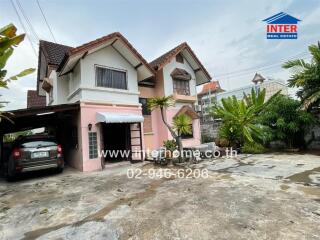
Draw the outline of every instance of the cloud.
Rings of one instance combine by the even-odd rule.
[[[270,77],[288,79],[289,73],[281,68],[280,63],[292,56],[307,50],[307,46],[319,40],[319,35],[315,29],[319,29],[320,7],[317,1],[302,2],[295,0],[286,0],[282,1],[272,0],[253,1],[249,0],[229,1],[194,1],[186,0],[182,5],[180,1],[172,1],[166,0],[155,6],[154,1],[140,1],[136,3],[129,1],[114,1],[110,4],[103,1],[92,4],[84,0],[72,1],[54,0],[43,4],[44,11],[56,37],[60,43],[72,46],[76,46],[95,39],[114,31],[121,31],[146,59],[150,61],[186,40],[213,77],[217,76],[223,88],[228,89],[239,87],[248,84],[256,71]],[[287,12],[302,19],[299,25],[299,40],[266,40],[265,25],[261,20],[282,11]],[[0,90],[2,98],[10,101],[8,109],[26,107],[26,91],[30,88],[36,89],[36,73],[10,84],[10,90]],[[37,58],[34,54],[27,39],[17,49],[7,66],[9,73],[14,74],[25,68],[32,67],[37,67]],[[41,16],[39,10],[34,2],[27,3],[20,1],[40,38],[50,40],[51,37]],[[5,9],[0,20],[2,26],[10,22],[14,22],[21,33],[22,29],[8,0],[1,9]],[[258,67],[274,64],[277,66],[262,69]],[[249,68],[253,70],[247,71],[238,71]],[[239,74],[227,74],[235,71]],[[32,41],[36,41],[35,36]]]

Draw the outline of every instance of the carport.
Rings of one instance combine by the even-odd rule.
[[[57,140],[62,146],[66,162],[68,162],[69,155],[72,149],[78,148],[78,127],[80,111],[80,106],[79,102],[74,104],[66,104],[50,106],[22,109],[2,113],[13,121],[13,122],[3,119],[0,123],[0,169],[2,169],[3,163],[3,138],[4,134],[44,127],[49,130],[50,134],[56,136]]]

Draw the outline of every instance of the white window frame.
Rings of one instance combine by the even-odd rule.
[[[109,89],[125,90],[129,90],[128,81],[128,71],[125,69],[116,68],[102,65],[96,64],[94,65],[95,79],[95,87]],[[125,73],[126,77],[125,76],[126,82],[126,89],[118,88],[114,88],[99,86],[97,84],[97,73],[96,75],[97,68],[103,68],[107,69],[112,70],[123,72]]]

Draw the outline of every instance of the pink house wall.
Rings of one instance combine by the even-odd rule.
[[[141,108],[139,105],[122,105],[100,104],[86,103],[82,102],[80,106],[81,116],[80,128],[81,136],[82,163],[83,167],[82,168],[83,171],[88,171],[101,170],[103,167],[103,161],[102,157],[98,157],[93,159],[89,159],[89,145],[88,134],[89,130],[88,128],[88,124],[92,124],[91,132],[97,132],[98,151],[103,150],[102,147],[101,125],[96,120],[96,112],[106,112],[125,113],[129,113],[137,115],[142,115]]]
[[[199,145],[201,144],[200,125],[200,120],[198,119],[194,119],[192,123],[193,125],[193,138],[185,139],[182,140],[182,143],[183,147],[187,147],[192,146]],[[167,120],[170,125],[172,125],[172,122],[174,117],[177,113],[180,110],[178,109],[169,108],[166,112]],[[167,129],[167,133],[169,137],[169,139],[172,139],[170,132]]]
[[[147,147],[151,148],[151,150],[159,148],[163,146],[163,141],[170,139],[172,139],[172,137],[166,126],[164,124],[162,120],[160,110],[157,109],[153,111],[151,115],[152,117],[152,134],[150,138],[150,135],[145,136],[146,144]],[[164,96],[164,87],[163,70],[160,70],[157,74],[156,79],[156,83],[154,88],[144,87],[139,87],[140,97],[147,98],[151,98],[157,96]],[[184,147],[193,146],[201,144],[201,140],[200,121],[199,119],[193,119],[193,138],[189,139],[184,139],[182,142]],[[165,113],[166,118],[169,124],[172,125],[172,119],[180,109],[170,108]]]

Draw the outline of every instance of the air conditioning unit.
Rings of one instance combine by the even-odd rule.
[[[194,110],[197,112],[201,112],[201,106],[199,105],[194,105]]]

